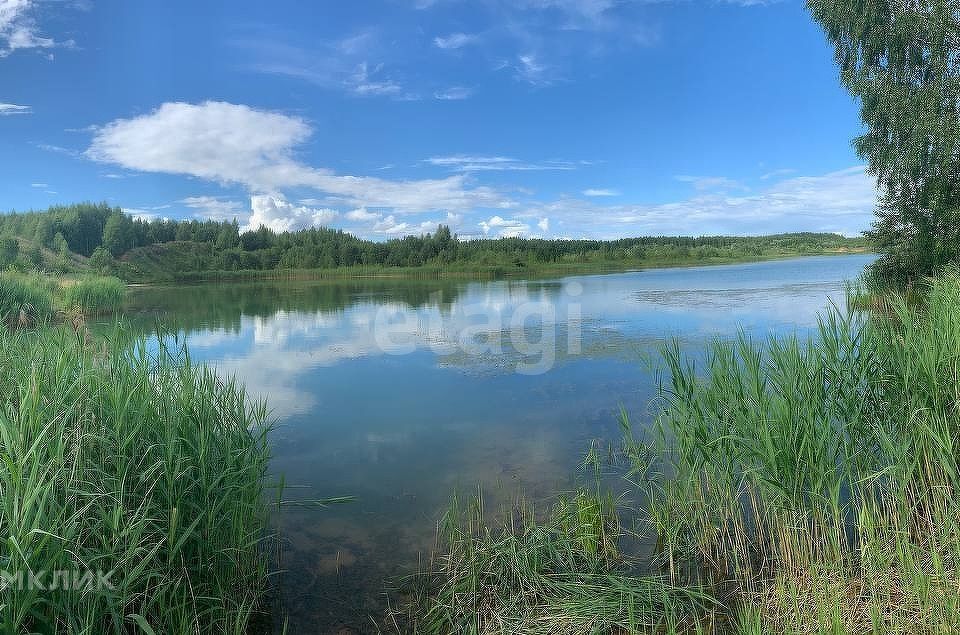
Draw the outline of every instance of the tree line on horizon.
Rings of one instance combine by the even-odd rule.
[[[716,236],[657,236],[602,240],[554,240],[531,238],[505,238],[462,240],[441,224],[434,233],[390,239],[383,242],[362,239],[342,230],[321,227],[278,233],[263,226],[255,230],[241,231],[238,221],[136,219],[105,203],[80,203],[33,212],[0,214],[0,268],[16,263],[39,266],[44,262],[43,250],[53,254],[56,269],[71,270],[74,254],[87,258],[91,269],[121,273],[134,254],[161,262],[178,271],[221,271],[332,268],[358,266],[409,267],[462,264],[515,267],[561,263],[669,261],[674,259],[701,260],[722,257],[733,259],[759,257],[776,250],[783,252],[811,253],[851,246],[859,242],[836,234],[798,233],[748,237]]]

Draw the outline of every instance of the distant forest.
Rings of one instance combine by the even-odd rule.
[[[0,268],[46,268],[64,272],[88,270],[115,274],[129,280],[201,278],[204,272],[256,272],[364,267],[444,268],[454,270],[481,269],[506,272],[532,268],[647,265],[750,260],[779,256],[867,250],[866,239],[822,233],[797,233],[750,237],[708,236],[701,237],[665,236],[627,238],[609,241],[520,238],[461,240],[442,224],[434,233],[379,242],[362,239],[341,230],[319,227],[278,234],[265,227],[241,233],[239,223],[207,220],[138,220],[107,204],[83,204],[50,207],[47,211],[0,214]]]

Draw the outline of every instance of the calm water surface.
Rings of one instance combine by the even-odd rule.
[[[669,269],[535,281],[451,282],[372,281],[255,283],[141,289],[132,294],[132,310],[146,325],[156,318],[185,337],[193,356],[243,380],[251,394],[266,398],[279,425],[272,436],[273,471],[285,477],[290,498],[356,495],[356,502],[327,509],[287,509],[277,521],[285,541],[282,601],[291,618],[291,632],[375,632],[370,616],[382,612],[384,579],[411,570],[432,544],[437,520],[455,490],[471,493],[481,486],[487,499],[508,501],[519,493],[536,500],[573,485],[585,450],[593,439],[615,440],[621,405],[637,423],[649,418],[658,387],[659,348],[672,337],[694,355],[712,338],[736,336],[738,329],[759,337],[815,328],[817,313],[832,301],[843,304],[845,281],[856,278],[873,256],[851,255],[725,266]]]

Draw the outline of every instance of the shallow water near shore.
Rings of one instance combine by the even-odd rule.
[[[284,541],[280,595],[291,633],[374,632],[385,606],[385,579],[413,571],[432,546],[437,521],[455,491],[475,492],[479,486],[490,503],[507,502],[520,495],[537,502],[576,484],[579,463],[593,438],[615,443],[621,406],[640,425],[656,411],[659,349],[673,337],[693,356],[712,338],[737,336],[739,329],[754,337],[809,331],[830,301],[842,306],[846,282],[858,277],[873,255],[844,255],[718,266],[666,269],[546,280],[469,282],[376,280],[304,281],[138,288],[131,292],[127,312],[144,330],[159,322],[184,338],[193,357],[239,378],[253,397],[266,398],[277,424],[272,439],[272,472],[285,478],[287,498],[308,499],[348,495],[356,501],[324,509],[287,507],[275,520]]]

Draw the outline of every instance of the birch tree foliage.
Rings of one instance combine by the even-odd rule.
[[[960,71],[960,0],[807,0],[808,7],[834,47],[842,83],[859,102],[865,131],[853,141],[856,151],[867,161],[869,173],[877,180],[879,192],[876,221],[870,235],[883,252],[874,271],[886,280],[903,283],[934,272],[960,258]]]

